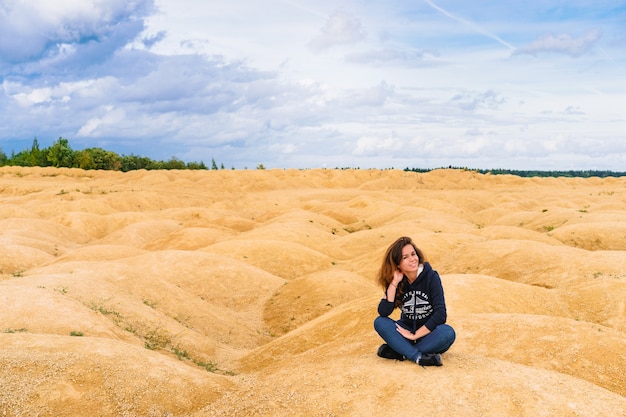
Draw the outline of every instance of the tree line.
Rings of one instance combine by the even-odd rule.
[[[122,155],[97,147],[80,150],[72,150],[68,139],[60,137],[49,148],[40,148],[37,138],[34,139],[31,148],[15,153],[14,151],[8,157],[0,147],[0,166],[49,167],[58,167],[79,168],[87,170],[113,170],[127,172],[127,171],[143,169],[150,170],[170,170],[174,169],[185,170],[205,170],[209,169],[203,161],[186,163],[178,158],[174,157],[166,161],[160,161],[136,155]],[[522,170],[500,169],[470,169],[466,167],[455,167],[451,166],[440,168],[468,170],[484,174],[502,175],[507,174],[522,177],[601,177],[619,177],[626,176],[626,172],[616,172],[608,170]],[[431,171],[437,168],[408,168],[404,171],[423,173]],[[218,168],[215,158],[211,158],[211,170],[225,169],[223,162]],[[264,164],[258,164],[256,169],[265,170]]]
[[[209,168],[202,162],[185,162],[175,157],[165,161],[160,161],[136,155],[122,155],[97,147],[80,150],[73,150],[70,145],[68,139],[60,137],[49,148],[41,148],[36,137],[33,141],[31,148],[7,156],[0,147],[0,166],[51,167],[58,167],[79,168],[87,170],[113,170],[125,172],[138,169],[155,170],[159,169],[168,170],[174,169],[205,170]],[[211,169],[218,169],[217,164],[213,158]],[[224,165],[222,164],[220,169],[224,169]]]
[[[583,178],[598,177],[602,178],[609,177],[621,177],[626,176],[626,172],[618,172],[607,170],[522,170],[500,169],[470,169],[466,167],[456,167],[450,166],[441,168],[458,169],[477,172],[482,174],[503,175],[513,175],[521,177],[579,177]],[[410,168],[406,167],[404,171],[419,172],[423,173],[434,169]]]

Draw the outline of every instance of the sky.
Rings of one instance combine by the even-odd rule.
[[[213,161],[228,168],[370,168],[433,168],[450,166],[486,169],[626,171],[626,2],[602,0],[471,0],[315,0],[63,0],[0,0],[0,147],[7,155],[30,148],[35,137],[44,148],[63,136],[74,150],[98,147],[125,155],[135,154],[157,160]]]

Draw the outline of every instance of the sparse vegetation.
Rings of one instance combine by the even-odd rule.
[[[27,332],[27,330],[26,328],[22,328],[16,329],[9,328],[5,330],[4,333],[22,333]]]
[[[67,287],[63,286],[65,287],[58,287],[54,288],[54,291],[59,293],[60,294],[64,295],[67,294]]]
[[[175,347],[172,347],[172,352],[177,356],[179,360],[184,360],[182,359],[190,360],[190,357],[187,351],[186,350],[182,350],[182,352],[179,348]]]
[[[206,362],[202,360],[198,360],[191,357],[187,350],[182,350],[178,347],[171,346],[171,352],[175,354],[179,360],[183,361],[183,360],[192,362],[193,364],[202,368],[212,373],[219,373],[225,375],[234,375],[234,372],[223,370],[219,368],[217,363],[212,361]]]
[[[106,316],[109,316],[113,318],[114,322],[119,323],[123,318],[121,314],[104,306],[103,302],[92,302],[89,306],[92,310],[96,311]]]
[[[364,225],[353,226],[349,226],[342,229],[348,233],[354,233],[363,230],[370,230],[372,229],[370,225],[366,224],[362,224]]]
[[[205,369],[210,372],[214,373],[219,370],[216,363],[211,361],[207,362],[201,361],[197,361],[196,364],[197,365]]]
[[[164,330],[158,327],[151,329],[142,337],[145,339],[145,346],[147,349],[154,350],[162,349],[166,347],[171,344],[171,336]]]

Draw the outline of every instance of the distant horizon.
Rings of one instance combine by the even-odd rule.
[[[317,169],[359,169],[386,170],[393,169],[407,171],[429,171],[439,169],[461,169],[473,171],[483,171],[487,172],[496,171],[510,171],[523,173],[536,172],[544,173],[559,172],[567,173],[578,172],[608,172],[620,177],[626,175],[626,171],[613,170],[609,169],[586,169],[580,168],[556,169],[534,168],[473,167],[465,165],[458,165],[446,164],[438,166],[424,167],[426,166],[409,166],[401,167],[397,166],[381,167],[337,166],[332,167],[328,166],[295,167],[285,166],[268,166],[262,161],[253,166],[246,166],[240,167],[226,164],[218,158],[214,157],[207,161],[203,160],[187,160],[181,159],[174,155],[164,159],[156,159],[152,158],[148,155],[143,155],[135,152],[121,153],[114,150],[98,147],[85,147],[78,149],[71,148],[75,151],[82,151],[86,149],[98,148],[115,153],[121,157],[132,156],[143,158],[148,158],[156,162],[163,162],[170,161],[174,159],[184,162],[185,164],[202,163],[207,165],[207,169],[211,170],[211,162],[215,162],[220,169],[233,170],[245,170],[258,169],[259,164],[264,169],[294,169],[298,170]],[[20,150],[12,149],[9,153],[0,145],[0,156],[2,152],[10,159],[11,153],[17,154],[29,151],[30,147],[27,146]],[[35,138],[31,143],[31,147],[35,139],[39,144],[40,148],[49,148],[52,144],[63,137],[59,137],[54,141],[52,141],[49,146],[43,146],[39,139]]]
[[[488,168],[482,168],[463,166],[455,166],[451,165],[434,167],[372,167],[353,167],[349,166],[325,167],[267,167],[261,162],[255,167],[228,167],[217,159],[213,158],[209,161],[183,161],[174,156],[166,160],[155,160],[147,156],[133,153],[127,154],[119,154],[114,151],[102,148],[91,148],[75,149],[71,148],[73,152],[81,152],[90,149],[100,149],[104,151],[113,153],[121,158],[132,157],[148,159],[155,163],[161,163],[160,167],[145,168],[151,170],[163,169],[167,170],[176,169],[207,170],[254,170],[288,169],[303,170],[326,169],[347,170],[351,169],[360,170],[398,170],[416,172],[427,172],[440,169],[451,169],[472,171],[481,173],[504,174],[510,174],[524,177],[533,176],[563,176],[557,174],[570,174],[576,177],[586,177],[595,176],[586,174],[602,174],[601,177],[612,176],[619,177],[626,176],[626,172],[607,170],[585,169],[552,170],[532,169]],[[23,165],[12,163],[11,159],[16,157],[22,153],[30,153],[36,142],[41,150],[49,150],[50,147],[41,147],[36,138],[31,145],[31,150],[26,148],[17,152],[13,149],[10,157],[0,146],[0,166],[30,166],[47,167],[52,165]],[[179,165],[166,166],[168,161],[185,163],[186,167]],[[8,159],[7,164],[3,162],[2,153]],[[120,170],[124,171],[124,169],[107,169],[111,170]],[[83,168],[87,170],[99,168]],[[128,170],[143,169],[141,168],[134,168]],[[82,168],[76,166],[68,168]],[[70,147],[69,140],[65,139]]]

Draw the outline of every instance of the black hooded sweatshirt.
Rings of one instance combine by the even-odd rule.
[[[408,329],[412,329],[413,333],[423,325],[425,325],[432,332],[438,325],[446,323],[447,315],[443,289],[440,277],[436,271],[432,269],[429,263],[425,261],[424,268],[413,283],[409,284],[407,277],[403,277],[402,284],[404,291],[402,299],[400,322]],[[386,297],[380,300],[378,308],[379,315],[385,317],[389,316],[395,308],[394,302],[389,302]]]

